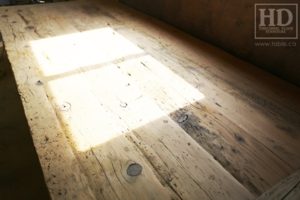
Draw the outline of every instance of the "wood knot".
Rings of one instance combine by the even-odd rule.
[[[132,177],[139,176],[142,172],[143,168],[140,164],[136,163],[133,163],[129,165],[127,169],[127,175],[131,176]]]

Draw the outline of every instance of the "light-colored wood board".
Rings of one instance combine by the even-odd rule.
[[[299,89],[283,82],[206,44],[192,38],[154,20],[125,7],[108,1],[78,1],[65,3],[9,8],[0,8],[7,13],[0,17],[0,26],[18,86],[32,131],[34,140],[51,194],[55,198],[68,198],[77,195],[76,186],[82,195],[77,197],[90,199],[97,198],[113,199],[122,197],[130,199],[134,193],[151,197],[151,191],[163,191],[162,194],[182,198],[195,198],[199,195],[216,198],[251,197],[213,158],[219,162],[242,183],[256,195],[264,191],[288,174],[299,167],[299,107],[297,103],[299,99]],[[101,29],[109,27],[141,49],[142,53],[124,56],[113,61],[87,66],[79,70],[67,70],[62,73],[44,74],[40,62],[32,50],[29,42],[44,39]],[[124,160],[136,160],[144,166],[145,174],[135,184],[129,184],[123,174],[129,163]],[[86,138],[87,135],[93,136],[98,129],[103,132],[116,129],[116,133],[124,133],[102,145],[94,146],[94,140]],[[98,89],[106,85],[114,85],[109,75],[104,76],[103,72],[110,63],[112,67],[106,72],[112,76],[116,73],[124,82],[130,82],[135,90],[125,88],[110,88],[105,92]],[[86,147],[93,146],[85,151],[78,151],[72,134],[77,132]],[[62,94],[69,95],[76,105],[71,112],[61,111],[69,106],[69,101],[57,98]],[[138,58],[148,55],[158,64],[148,63],[149,59],[138,62]],[[94,118],[84,117],[88,113],[104,120],[101,127]],[[220,174],[217,178],[210,176],[198,176],[204,171]],[[212,136],[203,136],[197,139],[207,128]],[[73,98],[80,93],[85,94],[90,98]],[[208,165],[200,165],[201,159],[209,159]],[[157,66],[164,67],[169,71],[163,74]],[[177,122],[187,115],[189,119],[181,123]],[[54,91],[65,90],[54,94],[50,84],[54,84]],[[153,183],[150,187],[145,188],[145,181]],[[71,177],[80,180],[80,184],[75,183]],[[175,79],[163,80],[169,75]],[[226,148],[221,154],[217,148]],[[71,83],[62,88],[64,81]],[[189,133],[202,147],[189,137]],[[138,110],[130,104],[141,106]],[[204,95],[204,99],[198,98],[200,93]],[[115,122],[116,126],[105,126]],[[251,183],[257,190],[251,190]],[[71,91],[74,86],[79,91]],[[94,109],[93,105],[98,103],[98,107]],[[148,77],[142,81],[141,76]],[[105,83],[105,77],[110,84]],[[80,83],[88,84],[83,87]],[[206,154],[205,149],[212,155]],[[204,187],[203,192],[198,189]],[[50,162],[52,167],[47,168]],[[215,193],[221,190],[225,192]],[[106,114],[111,117],[105,118]]]
[[[56,81],[51,80],[52,82],[47,83],[47,78],[42,78],[43,69],[41,69],[41,63],[34,63],[37,62],[31,57],[28,61],[32,60],[30,68],[35,68],[35,72],[41,76],[34,75],[36,76],[31,77],[31,74],[24,73],[26,77],[22,77],[21,81],[25,81],[24,88],[20,87],[21,85],[18,86],[25,104],[29,98],[26,90],[28,86],[25,84],[29,81],[32,81],[32,85],[28,85],[31,87],[40,88],[46,89],[46,96],[52,103],[52,107],[56,113],[55,118],[57,115],[62,125],[63,125],[61,129],[63,130],[64,134],[68,141],[67,142],[60,138],[54,138],[62,142],[64,142],[66,146],[69,144],[76,158],[75,160],[80,163],[80,170],[87,169],[89,171],[84,173],[84,179],[89,179],[88,189],[89,193],[92,187],[97,192],[96,186],[101,186],[101,183],[92,185],[91,176],[85,175],[89,172],[93,174],[94,170],[99,172],[104,169],[104,176],[108,176],[107,180],[111,185],[111,191],[109,187],[104,187],[103,190],[108,190],[106,197],[113,198],[113,196],[121,198],[124,197],[129,199],[133,199],[131,195],[135,194],[140,197],[144,195],[148,198],[151,198],[152,195],[163,194],[159,189],[155,188],[155,180],[147,179],[143,185],[142,177],[136,183],[138,187],[132,187],[133,183],[127,185],[130,187],[131,191],[122,190],[115,190],[120,187],[120,183],[115,179],[120,175],[112,173],[112,167],[114,170],[114,166],[111,165],[111,161],[106,157],[102,157],[102,161],[99,157],[101,155],[105,155],[105,153],[98,153],[92,152],[97,155],[90,160],[85,162],[82,161],[84,153],[77,153],[76,148],[77,148],[76,144],[71,137],[71,134],[76,134],[76,131],[78,131],[78,136],[82,135],[82,129],[88,137],[89,133],[93,133],[90,127],[98,128],[97,123],[92,121],[92,118],[82,118],[82,116],[91,115],[91,117],[97,117],[95,119],[100,119],[99,113],[103,113],[108,114],[102,110],[92,109],[95,103],[97,106],[97,102],[90,103],[93,99],[93,97],[87,94],[88,88],[83,87],[84,85],[82,81],[83,77],[78,77],[74,75],[70,77],[71,81],[61,78],[61,80]],[[184,180],[179,179],[177,184],[182,183],[178,186],[184,186],[180,195],[186,198],[191,199],[197,199],[201,194],[205,198],[210,198],[210,195],[214,196],[217,198],[230,198],[235,197],[244,199],[245,198],[251,198],[251,195],[233,178],[223,169],[219,166],[217,162],[213,160],[209,154],[208,154],[202,149],[196,145],[196,150],[200,152],[200,155],[203,154],[203,158],[208,157],[212,163],[207,166],[204,165],[202,169],[214,169],[216,174],[220,174],[220,178],[217,180],[227,181],[226,185],[225,183],[221,184],[213,179],[208,179],[208,177],[204,179],[203,186],[207,189],[203,190],[196,185],[195,180],[188,177]],[[47,181],[50,191],[54,198],[61,198],[57,195],[59,195],[63,198],[70,198],[69,194],[75,198],[76,193],[67,187],[72,184],[68,181],[59,180],[62,176],[56,172],[52,174],[53,177],[57,178],[59,182],[57,187],[63,190],[55,194],[54,184]],[[31,33],[33,37],[28,36],[17,29],[14,29],[14,34],[22,33],[21,41],[19,46],[11,46],[15,47],[19,47],[29,45],[25,42],[28,40],[36,40],[43,35],[38,32],[38,28],[29,28],[29,32],[34,29],[33,33]],[[52,28],[57,29],[56,28],[62,32],[69,33],[69,31],[76,32],[70,25],[66,24],[62,30],[60,26],[64,19],[60,19],[59,23],[53,22],[51,25]],[[27,11],[22,10],[22,15],[23,17],[20,17],[24,23],[25,29],[28,28],[28,24],[32,17],[24,17],[23,12],[25,15]],[[48,134],[51,127],[48,127],[47,132],[44,139],[47,147],[48,143],[52,143],[53,138],[49,138]],[[192,142],[194,141],[186,135],[185,135],[183,131],[178,125],[174,124],[174,129],[181,130],[182,137],[185,138],[185,137]],[[125,156],[121,153],[126,151],[122,149],[117,149],[116,153],[119,155],[115,159],[119,160]],[[95,157],[98,162],[99,160],[102,166],[94,167],[91,170],[88,166],[92,167],[93,159],[95,160]],[[89,137],[80,138],[80,140],[88,144],[92,142]],[[75,113],[68,116],[69,112],[66,117],[65,111],[66,113],[69,104],[70,110]],[[182,176],[185,175],[187,169],[182,169],[178,168]],[[101,194],[96,194],[93,190],[93,194],[97,198],[104,194],[100,191]],[[77,198],[87,199],[94,198],[94,196],[86,197],[80,196]],[[62,103],[62,99],[69,99],[73,100],[72,103],[66,101]],[[85,107],[80,109],[80,106],[80,105],[87,104],[92,107]],[[125,147],[131,146],[127,142],[131,140],[125,139]],[[134,151],[129,154],[135,158],[132,160],[138,160],[135,156]],[[147,174],[147,164],[143,164],[145,167],[145,174]],[[32,95],[36,95],[35,90],[30,90],[32,93]],[[54,131],[58,131],[60,127],[54,127]],[[198,176],[198,181],[203,180],[203,177]],[[49,118],[41,118],[44,120],[49,121],[47,120],[53,121]],[[178,161],[173,159],[173,163],[175,166]],[[117,119],[113,119],[111,123],[117,122]],[[47,37],[51,36],[51,33],[47,32]],[[172,143],[167,146],[176,147]],[[34,138],[36,131],[32,130]],[[112,145],[116,147],[120,147],[120,143],[117,145]],[[192,187],[187,187],[189,181]],[[11,58],[13,65],[16,59],[12,59]],[[168,168],[163,170],[166,171],[172,171]],[[158,184],[158,188],[160,187],[165,188],[160,184]],[[216,191],[221,191],[225,194],[220,193],[216,193]],[[70,125],[75,125],[73,129],[69,130],[72,126]],[[56,149],[51,151],[57,154]],[[121,163],[125,167],[126,169],[126,163]],[[215,184],[215,186],[210,187],[210,184]],[[77,98],[81,94],[83,98]],[[223,184],[227,188],[221,188]],[[108,194],[113,191],[116,194]],[[159,198],[165,199],[164,195]],[[53,161],[55,164],[55,160],[51,160],[51,165]],[[25,106],[25,109],[32,109]],[[40,113],[36,113],[40,118]],[[120,141],[122,141],[122,137],[119,137]],[[8,44],[8,50],[10,47],[9,42]],[[113,153],[106,152],[108,155]],[[75,176],[78,172],[74,171]],[[68,163],[72,163],[66,160],[64,160]],[[21,58],[24,59],[24,57],[26,61],[26,56]],[[35,125],[40,128],[39,124]],[[30,16],[30,12],[26,14]],[[39,29],[43,29],[42,25]],[[74,86],[77,90],[73,90]],[[57,92],[54,96],[53,92]],[[36,148],[40,150],[38,145]],[[152,169],[152,173],[156,170]],[[44,171],[47,177],[47,172]],[[129,193],[129,196],[124,195]],[[76,111],[78,105],[79,109]],[[41,111],[45,111],[43,108]],[[113,148],[107,148],[108,150]],[[169,165],[173,165],[170,162]],[[85,167],[81,166],[85,164]],[[152,177],[156,177],[152,174]],[[182,177],[179,174],[178,177]],[[104,185],[108,183],[102,183]],[[149,193],[145,192],[149,190]],[[40,105],[38,104],[32,104],[35,105]],[[147,187],[141,188],[143,186]],[[209,195],[206,193],[208,191]],[[18,73],[21,75],[19,71]],[[36,80],[32,80],[32,78]],[[151,185],[149,186],[149,182]],[[20,26],[17,27],[21,28]],[[25,61],[24,64],[26,65]],[[55,156],[59,157],[58,155]]]
[[[205,158],[208,154],[195,143],[190,137],[186,137],[183,130],[166,115],[147,94],[139,93],[140,89],[131,80],[131,74],[124,74],[120,72],[118,66],[109,66],[109,69],[102,69],[86,72],[88,80],[92,82],[91,87],[98,99],[125,122],[130,130],[132,130],[137,138],[136,144],[142,149],[140,142],[149,148],[141,150],[148,156],[152,155],[148,151],[153,152],[152,157],[156,160],[162,159],[165,163],[166,167],[154,167],[159,173],[168,172],[173,174],[162,177],[174,187],[180,197],[184,199],[189,199],[206,198],[213,199],[226,198],[230,199],[235,198],[245,198],[247,193],[241,189],[226,175],[221,172],[219,167],[210,155],[206,160]],[[212,182],[218,182],[219,186],[216,185]],[[224,181],[228,184],[226,187]],[[126,107],[121,104],[125,103]],[[110,87],[102,87],[108,85]],[[189,144],[193,144],[189,148]],[[212,175],[215,178],[211,179]]]
[[[254,138],[245,133],[245,131],[230,121],[215,113],[216,111],[205,104],[205,97],[201,98],[201,93],[195,90],[182,79],[173,73],[165,66],[159,63],[153,58],[147,56],[136,60],[132,60],[119,64],[120,68],[126,74],[131,74],[132,78],[136,81],[145,94],[152,97],[160,108],[166,112],[188,133],[211,154],[229,171],[251,191],[258,194],[272,186],[273,183],[278,181],[281,177],[285,177],[291,169],[287,166],[262,144]],[[186,120],[182,120],[185,116]],[[203,108],[205,105],[207,109]],[[179,90],[175,89],[182,88]]]
[[[30,36],[33,34],[25,34],[26,26],[23,19],[17,14],[16,9],[5,11],[6,15],[5,19],[0,21],[1,32],[4,36],[5,46],[16,80],[19,92],[22,99],[25,112],[32,134],[34,142],[43,170],[49,191],[52,197],[56,199],[64,198],[73,199],[94,199],[94,196],[76,158],[62,129],[54,111],[45,92],[45,89],[37,84],[40,79],[40,73],[35,63],[35,59],[30,51],[28,42],[23,42],[37,39]],[[17,23],[10,23],[15,21]]]
[[[274,168],[276,176],[271,175],[263,181],[256,175],[249,176],[258,182],[270,181],[263,187],[259,187],[262,191],[282,178],[298,166],[299,156],[297,153],[299,150],[298,140],[294,140],[294,136],[290,137],[290,135],[282,136],[288,134],[294,135],[289,129],[283,130],[275,126],[278,121],[274,121],[271,114],[265,116],[260,107],[254,106],[255,102],[249,103],[249,99],[239,98],[226,91],[232,90],[232,86],[225,88],[225,93],[222,88],[224,81],[216,79],[214,73],[203,72],[199,72],[189,67],[183,67],[180,65],[194,65],[193,60],[183,60],[179,54],[173,54],[182,49],[190,51],[185,43],[181,41],[186,39],[182,34],[177,34],[179,39],[171,35],[165,27],[158,24],[152,21],[154,23],[149,23],[144,20],[140,21],[138,15],[130,16],[126,15],[123,10],[119,8],[116,13],[112,13],[113,17],[109,18],[108,25],[124,35],[147,52],[192,83],[197,88],[206,95],[206,99],[204,99],[205,110],[212,111],[217,118],[220,119],[219,123],[226,124],[232,124],[231,132],[242,132],[241,136],[248,133],[247,137],[254,138],[255,144],[262,143],[258,146],[266,146],[261,148],[256,146],[259,150],[264,149],[270,157],[278,163],[276,160],[286,160],[281,163],[282,167]],[[268,99],[262,101],[276,101],[280,98],[279,107],[285,109],[281,104],[291,106],[298,106],[291,102],[296,98],[286,99],[283,100],[281,95],[265,90],[263,94],[268,93],[268,97],[257,94],[255,96]],[[217,62],[219,57],[214,59],[203,59],[201,54],[199,54],[192,59],[197,60],[211,62],[217,67],[225,63],[227,67],[232,68],[233,66],[226,63],[227,59]],[[75,23],[76,27],[83,31],[88,27],[97,28],[97,23],[93,20],[89,20],[89,18],[85,18],[86,21],[79,26]],[[296,133],[298,129],[297,124],[289,119],[284,119],[278,122],[286,127],[294,127],[292,132]],[[71,9],[81,12],[86,10],[95,11],[100,13],[105,12],[100,8],[93,8],[86,6],[82,7],[75,6]],[[286,87],[285,91],[290,89],[279,81],[273,77],[267,76],[271,81],[282,87]],[[215,51],[228,59],[232,59],[221,52],[212,49],[208,46],[204,46],[202,50],[208,48],[208,52]],[[251,85],[255,88],[250,90],[245,87],[244,90],[256,93],[256,91],[261,89],[260,85]],[[288,111],[284,111],[286,115],[290,115],[297,120],[297,109],[292,112]],[[263,169],[260,173],[264,174],[268,167],[262,165]],[[263,73],[258,70],[253,69],[254,72],[263,75]],[[150,25],[146,28],[145,24],[155,25],[152,30]],[[129,19],[124,21],[126,26],[121,23],[122,19]],[[90,14],[95,20],[97,15]],[[217,88],[215,84],[220,85],[221,89]],[[228,74],[235,73],[232,69]],[[295,92],[292,97],[298,97]],[[199,51],[199,47],[192,49]],[[272,137],[267,135],[272,132]],[[226,130],[224,125],[222,132]],[[185,52],[181,50],[180,55]],[[154,31],[157,36],[153,36]],[[274,112],[270,108],[269,112]],[[236,128],[237,124],[241,128]],[[232,133],[232,137],[237,133]],[[148,33],[151,28],[151,34]],[[290,163],[285,166],[286,162]],[[254,154],[255,150],[250,154]],[[275,90],[279,89],[276,86]],[[210,80],[212,77],[214,81]],[[168,38],[172,38],[172,41]]]
[[[255,138],[262,142],[267,148],[294,169],[299,168],[299,142],[298,138],[299,122],[299,108],[296,102],[300,99],[299,89],[291,85],[286,84],[270,75],[265,78],[263,72],[226,54],[205,44],[199,46],[188,45],[191,39],[180,33],[174,35],[170,32],[175,30],[158,24],[150,18],[146,18],[150,23],[138,15],[126,15],[124,10],[131,12],[125,9],[117,7],[116,11],[110,19],[109,25],[139,46],[158,60],[167,66],[201,91],[206,97],[210,106],[228,118],[234,123],[238,125],[251,135],[255,134]],[[227,82],[235,80],[241,85],[247,83],[240,93],[230,91],[238,89]],[[72,8],[80,13],[82,10],[88,10],[102,12],[102,9],[96,8],[92,9],[88,7],[79,7]],[[271,89],[261,85],[257,81],[268,79],[268,84],[277,86]],[[249,74],[259,74],[251,78],[263,77],[248,83]],[[201,63],[205,61],[212,66],[209,72],[207,67],[201,67]],[[290,91],[291,98],[283,98],[283,93]],[[245,73],[239,69],[234,70],[235,65],[230,62],[235,62],[238,67],[245,69]],[[251,99],[246,97],[242,92],[250,93]],[[225,69],[227,72],[223,75],[218,74],[221,78],[217,78],[217,73],[224,73]],[[216,57],[210,59],[206,58],[206,54]],[[125,18],[123,26],[120,26],[120,21]],[[241,73],[235,76],[231,75],[238,72]],[[90,25],[95,28],[96,24],[94,23]],[[231,76],[224,81],[223,79],[228,76]],[[264,105],[257,105],[257,101]],[[84,22],[90,27],[88,21]],[[268,107],[268,102],[273,105]],[[191,54],[185,55],[187,51]],[[252,99],[257,96],[257,100]],[[194,51],[198,52],[196,56]]]

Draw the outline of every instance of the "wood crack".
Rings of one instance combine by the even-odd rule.
[[[166,146],[162,140],[158,140],[172,155],[175,159],[176,158],[177,161],[180,165],[186,175],[200,188],[200,190],[204,192],[207,197],[211,200],[213,200],[211,196],[207,193],[208,192],[204,190],[206,189],[202,188],[202,187],[190,174],[186,172],[185,168],[182,164],[180,160],[179,160],[177,156],[175,156],[171,150]]]
[[[101,168],[105,177],[109,184],[111,188],[118,200],[120,200],[120,198],[117,193],[113,186],[113,185],[110,180],[106,172],[104,167],[96,155],[93,149],[91,147],[91,151],[97,162]]]
[[[29,25],[30,21],[25,18],[20,12],[16,13],[19,15],[23,22],[27,25]]]
[[[157,167],[145,150],[141,147],[140,146],[132,137],[132,136],[127,135],[129,136],[127,138],[137,147],[147,160],[148,162],[152,167],[155,171],[160,177],[158,179],[163,186],[166,184],[175,194],[180,200],[184,200],[183,199],[181,196],[172,185],[170,182],[170,180],[165,178],[165,176],[161,173],[159,168],[157,168]],[[162,179],[164,182],[163,184],[161,181]]]
[[[294,191],[294,189],[295,189],[300,185],[300,181],[299,181],[294,185],[296,186],[294,186],[290,189],[291,190],[287,192],[287,194],[282,197],[281,200],[284,200],[287,196],[288,198],[289,194],[292,194],[290,193]]]

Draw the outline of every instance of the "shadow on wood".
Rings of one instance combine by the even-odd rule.
[[[35,151],[30,132],[19,95],[16,86],[14,78],[4,51],[2,48],[0,60],[0,199],[4,200],[9,199],[11,200],[16,199],[49,199],[49,194],[47,190],[38,158]]]

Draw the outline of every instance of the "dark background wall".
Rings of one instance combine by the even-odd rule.
[[[253,63],[258,66],[299,86],[300,84],[300,44],[297,39],[288,41],[297,42],[297,47],[261,47],[255,46],[255,42],[263,42],[254,39],[254,3],[287,3],[286,0],[262,0],[255,1],[253,0],[167,0],[121,0],[121,2],[154,16],[183,30],[201,39],[220,47],[233,54]],[[288,3],[300,3],[300,0],[290,0]]]

